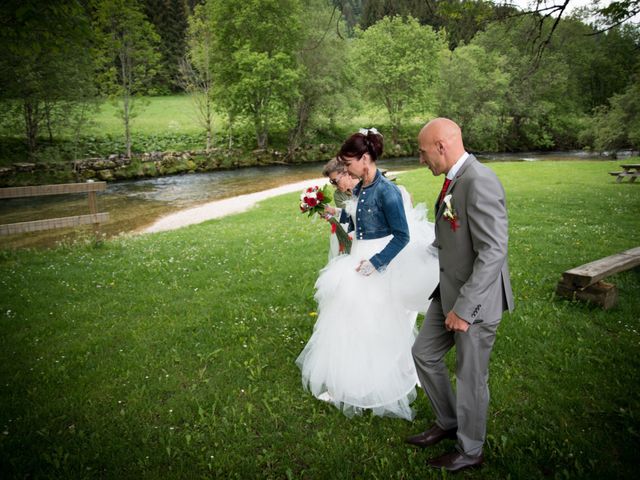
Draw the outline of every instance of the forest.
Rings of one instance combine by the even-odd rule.
[[[508,3],[479,0],[201,0],[7,0],[0,6],[0,104],[0,165],[19,160],[50,162],[117,153],[129,156],[142,151],[200,148],[281,149],[290,153],[302,145],[337,142],[359,125],[356,120],[371,120],[393,145],[413,143],[420,124],[436,116],[450,117],[461,125],[468,146],[472,151],[505,152],[585,149],[598,152],[640,148],[640,27],[634,20],[639,8],[638,0],[629,0],[569,10],[574,0],[539,1],[526,10]],[[186,134],[161,128],[151,134],[139,132],[137,120],[160,97],[176,97],[191,105],[193,124]],[[104,132],[96,122],[97,112],[109,107],[118,124],[116,132]]]

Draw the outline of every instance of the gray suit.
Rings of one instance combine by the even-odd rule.
[[[514,309],[507,261],[508,225],[504,189],[493,171],[478,162],[471,154],[466,160],[449,186],[447,193],[452,195],[451,203],[457,218],[455,230],[445,215],[445,203],[441,203],[436,214],[434,246],[439,250],[440,283],[431,296],[433,300],[426,314],[424,323],[412,349],[414,359],[420,382],[431,402],[439,426],[446,430],[457,428],[458,448],[462,453],[475,456],[481,454],[486,432],[486,421],[489,398],[488,383],[488,364],[498,325],[504,311]],[[443,357],[455,343],[457,364],[456,371],[457,397],[453,391]],[[468,332],[450,332],[445,329],[445,317],[452,310],[470,324]]]

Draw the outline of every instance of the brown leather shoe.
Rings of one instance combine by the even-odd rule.
[[[426,431],[416,435],[406,438],[405,442],[422,448],[434,445],[444,439],[455,439],[456,435],[457,429],[444,430],[437,425],[434,425]]]
[[[440,469],[443,468],[450,472],[456,472],[464,469],[480,467],[483,463],[484,459],[482,454],[478,456],[470,456],[457,452],[448,453],[428,461],[428,465],[434,468]]]

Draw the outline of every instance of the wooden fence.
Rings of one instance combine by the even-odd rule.
[[[23,222],[0,225],[0,235],[6,235],[62,228],[74,227],[86,224],[93,224],[96,229],[100,223],[106,222],[110,216],[107,212],[97,213],[96,192],[106,190],[106,182],[88,182],[84,183],[56,184],[52,185],[18,187],[0,188],[0,199],[5,199],[79,193],[88,193],[89,214]]]

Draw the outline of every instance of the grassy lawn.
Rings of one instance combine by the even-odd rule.
[[[418,411],[415,422],[366,416],[350,419],[304,392],[294,360],[311,334],[315,318],[314,282],[327,257],[328,226],[298,214],[296,193],[268,200],[249,212],[171,232],[113,240],[98,246],[69,246],[51,250],[0,251],[0,473],[3,478],[377,478],[381,479],[442,478],[441,473],[427,470],[425,460],[452,447],[450,442],[422,452],[403,444],[404,437],[421,430],[435,418],[423,393],[414,404]],[[636,269],[610,277],[620,290],[619,306],[609,311],[553,298],[555,286],[563,270],[638,245],[640,184],[618,184],[606,174],[619,162],[573,162],[490,163],[504,183],[510,215],[510,260],[517,311],[503,319],[491,361],[491,398],[485,468],[461,475],[465,478],[635,478],[639,440],[640,330],[640,275]],[[400,180],[417,201],[432,203],[442,182],[423,169],[402,174]]]
[[[134,117],[132,121],[132,130],[135,134],[146,135],[179,134],[200,134],[203,130],[199,123],[199,118],[193,102],[188,95],[175,95],[171,96],[142,97],[139,108],[134,107]],[[93,124],[89,129],[89,133],[96,136],[102,136],[106,135],[117,136],[123,135],[123,124],[117,112],[121,108],[120,104],[116,105],[111,102],[103,102],[92,119]],[[370,109],[360,115],[356,115],[348,117],[348,123],[354,125],[354,131],[360,126],[368,127],[388,123],[388,118],[385,111]],[[226,117],[219,113],[215,113],[213,122],[214,134],[226,126]],[[420,125],[421,119],[414,119],[415,125]],[[245,127],[251,131],[251,125]]]
[[[140,103],[134,103],[134,117],[132,121],[132,129],[138,134],[152,135],[166,133],[183,133],[190,134],[199,133],[203,130],[198,123],[197,111],[191,99],[186,95],[176,95],[172,96],[144,97]],[[117,113],[121,107],[110,102],[101,103],[98,111],[92,119],[94,124],[89,131],[96,135],[110,134],[115,136],[123,135],[123,126],[122,121]],[[220,126],[223,120],[217,115],[214,119],[214,126]]]

